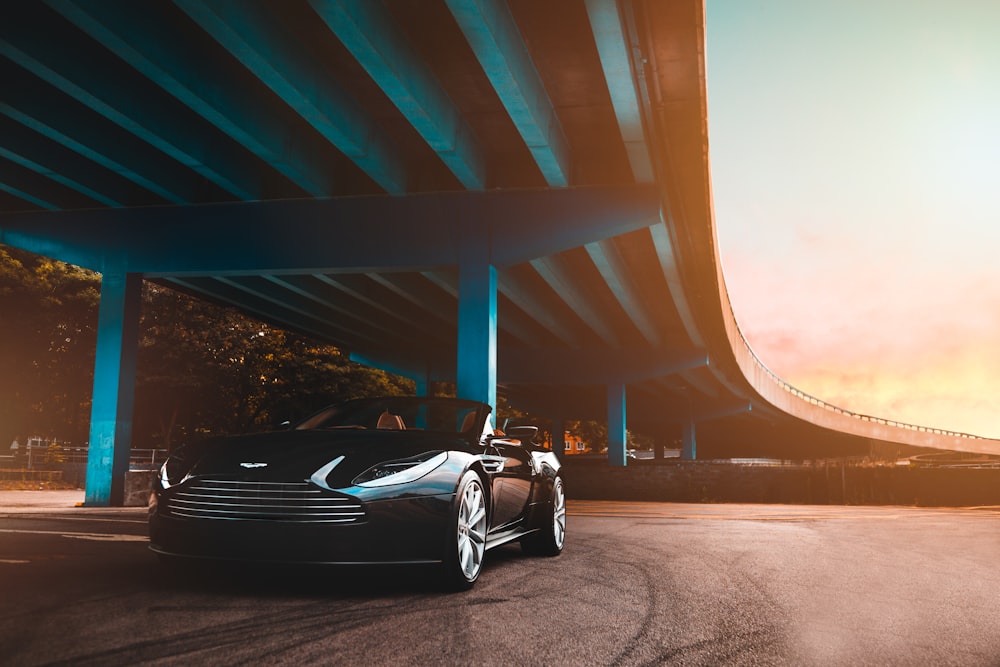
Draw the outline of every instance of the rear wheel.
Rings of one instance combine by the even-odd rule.
[[[485,550],[487,523],[486,499],[480,479],[475,473],[470,471],[465,474],[458,488],[444,563],[444,576],[448,587],[457,590],[466,590],[472,587],[480,574]]]
[[[522,550],[531,555],[548,556],[558,556],[563,549],[566,532],[566,504],[564,486],[561,477],[556,476],[553,481],[551,501],[543,519],[543,524],[538,532],[532,534],[521,540]]]

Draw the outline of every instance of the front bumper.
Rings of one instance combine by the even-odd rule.
[[[161,503],[152,508],[150,516],[150,548],[155,552],[171,556],[264,562],[334,564],[387,563],[420,563],[439,562],[443,559],[454,494],[370,500],[365,505],[365,520],[347,524],[304,523],[275,520],[233,520],[179,517],[168,514]]]

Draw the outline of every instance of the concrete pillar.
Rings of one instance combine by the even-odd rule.
[[[497,345],[497,269],[488,262],[488,248],[478,253],[473,252],[460,264],[459,275],[457,385],[456,392],[458,397],[484,402],[496,409]]]
[[[696,425],[693,419],[689,419],[683,425],[681,459],[686,460],[696,460]]]
[[[552,450],[561,461],[565,457],[565,423],[563,417],[551,417],[552,431]]]
[[[612,466],[626,467],[626,450],[627,444],[626,421],[626,389],[624,384],[614,384],[607,387],[608,464]]]
[[[135,367],[141,299],[142,275],[106,269],[102,276],[97,338],[85,499],[86,506],[123,506],[125,478],[128,470],[131,444],[135,382]]]

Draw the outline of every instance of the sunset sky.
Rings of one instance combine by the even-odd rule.
[[[749,343],[766,366],[797,388],[840,407],[881,417],[1000,438],[1000,2],[985,0],[707,0],[707,69],[710,143],[716,223],[725,276],[736,317]]]

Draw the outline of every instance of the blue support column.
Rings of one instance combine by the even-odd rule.
[[[429,390],[430,382],[427,376],[414,378],[415,386],[415,396],[421,397],[425,397],[429,395]]]
[[[415,396],[420,397],[425,397],[429,396],[430,381],[428,373],[422,376],[414,378],[415,384]],[[415,417],[414,427],[422,429],[426,428],[427,422],[426,405],[420,409]]]
[[[142,275],[107,269],[102,276],[93,390],[85,500],[86,506],[120,506],[124,504],[125,478],[128,470],[132,432],[135,380],[135,366],[141,298]]]
[[[472,256],[464,259],[459,268],[458,340],[457,361],[457,397],[481,401],[496,409],[497,347],[497,269],[488,261],[488,248],[484,248],[479,252],[465,253]]]
[[[607,418],[608,434],[608,462],[610,466],[626,467],[626,446],[627,441],[626,424],[626,388],[624,384],[614,384],[607,387],[607,396],[608,414]]]
[[[696,460],[696,425],[693,419],[690,419],[683,424],[681,459],[686,460]]]

